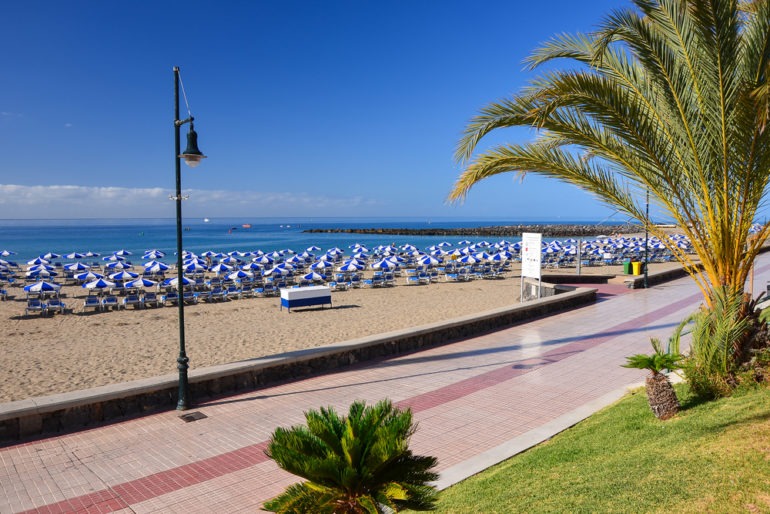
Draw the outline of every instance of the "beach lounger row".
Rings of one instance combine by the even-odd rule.
[[[49,313],[65,313],[66,306],[64,302],[57,298],[53,298],[46,302],[44,302],[38,298],[31,298],[27,300],[27,305],[25,309],[25,315],[29,315],[32,313],[40,313],[41,315],[45,315]]]

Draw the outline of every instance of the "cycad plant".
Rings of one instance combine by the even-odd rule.
[[[659,236],[696,281],[709,308],[715,304],[714,289],[730,298],[741,298],[753,261],[770,234],[770,224],[749,238],[749,232],[770,180],[770,130],[766,130],[770,108],[770,89],[767,80],[770,69],[770,0],[632,0],[633,7],[612,11],[592,34],[562,35],[539,47],[527,61],[532,68],[563,58],[573,63],[573,68],[546,72],[514,97],[488,105],[468,124],[455,155],[466,166],[450,194],[450,200],[462,200],[476,182],[501,173],[536,173],[574,184],[644,224],[653,235]],[[689,237],[702,270],[652,222],[645,212],[645,194],[649,191],[650,201],[676,222],[680,230]],[[497,146],[473,156],[480,139],[497,128],[524,126],[538,129],[534,141]]]
[[[667,370],[677,370],[682,359],[681,355],[664,351],[658,339],[650,338],[653,349],[652,355],[637,354],[627,358],[627,363],[624,367],[650,370],[645,382],[648,402],[653,413],[658,419],[665,420],[675,415],[680,407],[675,391],[669,379],[662,371]]]
[[[307,480],[291,486],[279,496],[265,503],[264,510],[281,513],[344,514],[375,514],[406,509],[421,511],[434,510],[438,492],[430,483],[439,477],[432,470],[438,462],[434,457],[414,455],[408,448],[409,440],[417,426],[413,424],[411,411],[397,409],[387,399],[368,407],[360,401],[352,403],[347,416],[341,417],[331,407],[305,412],[307,425],[276,429],[270,441],[266,452],[281,468]]]

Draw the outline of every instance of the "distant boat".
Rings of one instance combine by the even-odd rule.
[[[206,223],[210,222],[210,219],[208,218],[204,218],[204,223]]]
[[[248,229],[252,228],[252,225],[247,223],[246,224],[242,224],[242,228]]]

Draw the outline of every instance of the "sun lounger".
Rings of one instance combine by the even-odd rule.
[[[242,290],[235,285],[231,285],[226,288],[225,295],[226,299],[234,298],[235,299],[241,299],[242,295]]]
[[[128,294],[122,301],[123,306],[124,310],[127,306],[132,305],[136,308],[140,308],[144,307],[143,300],[136,294]]]
[[[406,278],[406,284],[409,285],[420,285],[421,283],[419,277],[416,275],[408,275]]]
[[[58,298],[53,298],[48,301],[46,305],[48,311],[54,312],[58,312],[64,315],[66,307],[65,303]]]
[[[332,291],[345,291],[349,289],[349,284],[346,282],[341,282],[333,281],[328,283],[329,286]]]
[[[170,305],[177,305],[179,298],[178,292],[174,291],[170,291],[161,297],[162,301],[165,305],[167,303]]]
[[[116,310],[120,308],[120,305],[116,296],[110,295],[101,300],[103,310],[108,310],[112,308]]]
[[[29,298],[25,310],[25,315],[29,315],[31,311],[32,312],[40,312],[41,316],[47,313],[47,305],[38,298]]]
[[[151,306],[155,307],[162,306],[162,303],[160,303],[156,293],[152,292],[146,292],[142,300],[145,307]]]
[[[84,301],[83,308],[84,311],[89,308],[96,310],[102,310],[102,305],[98,297],[94,296],[87,296]]]
[[[191,291],[185,291],[183,294],[183,300],[185,304],[197,304],[198,302],[198,298],[199,298],[198,294]]]

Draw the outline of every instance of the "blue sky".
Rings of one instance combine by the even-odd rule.
[[[164,2],[30,1],[5,4],[0,59],[0,218],[174,217],[174,206],[167,198],[174,188],[173,145],[173,66],[179,66],[199,137],[200,149],[210,157],[194,170],[183,165],[184,216],[233,217],[292,216],[404,216],[431,219],[602,220],[614,212],[572,186],[530,176],[523,183],[506,174],[476,185],[463,205],[448,205],[445,199],[460,171],[451,155],[466,123],[482,106],[518,91],[534,74],[524,70],[522,62],[532,49],[558,32],[590,31],[620,0],[527,2],[507,1],[282,1]],[[489,138],[482,147],[507,140],[521,142],[533,136],[527,130],[509,130]]]

